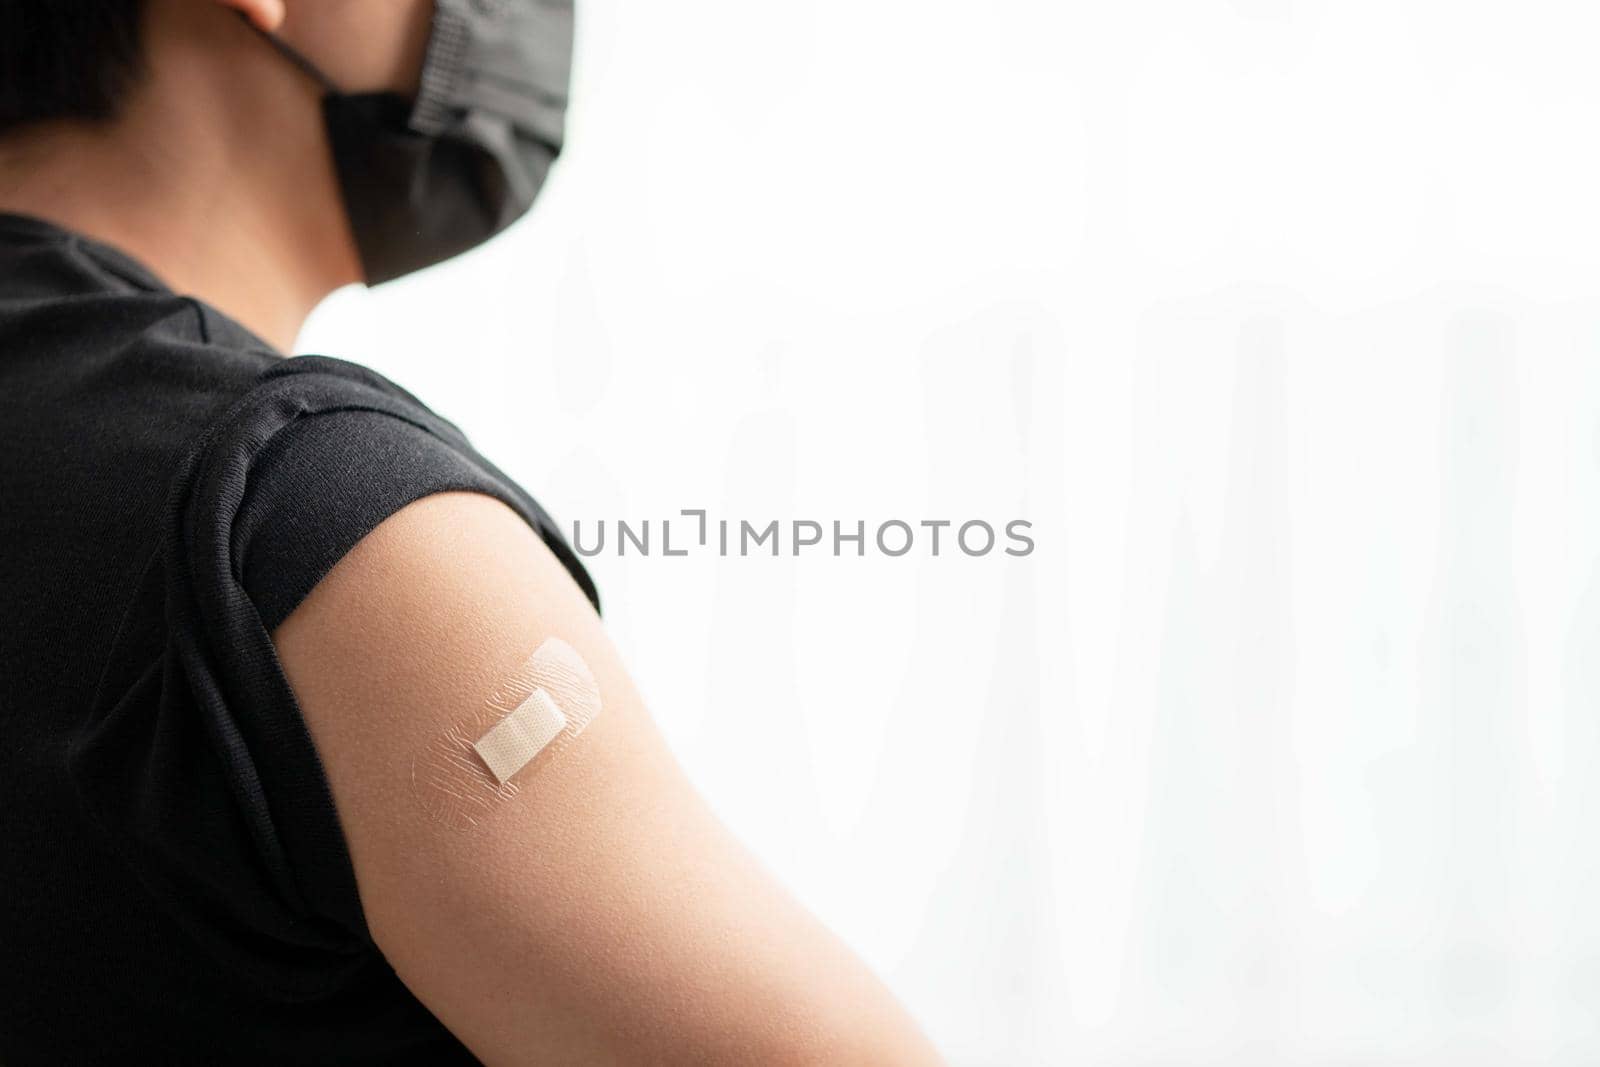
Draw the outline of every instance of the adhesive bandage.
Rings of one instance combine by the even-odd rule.
[[[491,693],[478,713],[434,738],[412,763],[412,788],[428,816],[456,830],[471,831],[521,790],[521,784],[578,736],[600,709],[599,688],[585,661],[571,645],[553,636],[541,644],[534,653]]]
[[[528,699],[474,744],[474,749],[500,785],[506,783],[560,734],[568,720],[544,689],[535,689]]]

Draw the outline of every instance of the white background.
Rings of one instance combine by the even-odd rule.
[[[1575,1064],[1600,1062],[1600,255],[1600,21],[1590,3],[1358,0],[812,0],[583,1],[570,148],[531,219],[477,255],[374,292],[342,292],[317,314],[300,347],[370,363],[451,418],[564,522],[666,517],[695,506],[732,518],[1032,520],[1032,557],[595,558],[611,628],[679,755],[722,814],[793,890],[876,966],[957,1064]]]

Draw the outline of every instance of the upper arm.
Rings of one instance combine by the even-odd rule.
[[[363,909],[374,940],[412,992],[485,1062],[927,1062],[935,1057],[915,1028],[862,964],[775,885],[712,816],[682,774],[652,723],[590,604],[536,534],[509,508],[485,495],[443,492],[400,509],[358,544],[273,633],[278,654],[324,765],[355,870]],[[488,695],[549,636],[571,644],[590,667],[600,692],[600,711],[571,746],[517,778],[518,790],[469,832],[429,818],[413,784],[413,761],[445,732],[481,715]]]

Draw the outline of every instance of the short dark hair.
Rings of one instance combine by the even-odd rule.
[[[0,133],[34,121],[63,118],[105,119],[113,116],[124,93],[141,70],[140,26],[145,0],[0,0]]]

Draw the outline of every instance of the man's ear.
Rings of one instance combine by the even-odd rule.
[[[234,10],[242,14],[259,30],[270,33],[276,32],[282,24],[286,15],[284,0],[214,0],[222,6]]]

